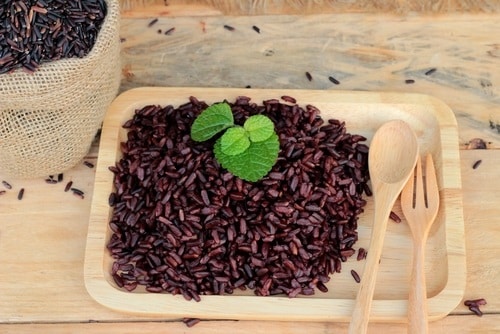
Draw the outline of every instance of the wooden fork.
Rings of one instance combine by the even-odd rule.
[[[413,174],[403,189],[401,195],[401,202],[402,210],[410,228],[412,234],[413,246],[413,260],[411,276],[411,283],[409,295],[408,316],[408,333],[416,333],[420,334],[428,332],[427,309],[427,296],[424,265],[425,263],[425,246],[429,232],[438,212],[439,204],[439,191],[437,183],[434,164],[430,153],[426,158],[425,175],[422,175],[422,165],[420,157],[419,157]]]

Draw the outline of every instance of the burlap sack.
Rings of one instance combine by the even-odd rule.
[[[74,166],[82,160],[88,151],[97,131],[100,127],[107,108],[118,92],[121,77],[119,23],[119,0],[107,0],[107,14],[93,48],[89,54],[83,58],[64,59],[42,64],[36,72],[29,74],[20,69],[8,74],[0,74],[0,175],[21,178],[31,178],[58,174]]]

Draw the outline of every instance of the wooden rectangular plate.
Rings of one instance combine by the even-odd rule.
[[[442,318],[452,311],[462,299],[465,285],[465,262],[464,229],[457,125],[453,112],[444,103],[428,95],[370,92],[215,88],[144,88],[132,89],[120,95],[110,106],[104,122],[101,137],[90,218],[85,259],[84,277],[87,290],[94,299],[103,305],[116,310],[147,316],[167,318],[244,319],[258,320],[349,321],[358,287],[350,273],[352,268],[362,275],[364,261],[357,261],[355,255],[343,264],[342,273],[334,274],[328,285],[328,293],[317,291],[314,296],[291,298],[284,296],[259,297],[248,291],[222,296],[202,296],[201,302],[187,301],[181,296],[140,292],[127,292],[117,288],[110,274],[112,261],[106,247],[110,234],[108,223],[112,212],[108,204],[108,197],[113,188],[113,174],[107,169],[120,159],[119,143],[126,140],[126,132],[121,125],[133,116],[135,110],[151,104],[176,107],[188,101],[190,95],[210,104],[224,100],[233,101],[239,96],[248,96],[256,103],[286,95],[294,97],[301,106],[311,104],[319,108],[324,119],[335,118],[345,121],[348,132],[366,136],[369,142],[379,126],[392,119],[401,119],[409,123],[417,135],[422,155],[432,153],[436,165],[441,201],[440,211],[430,234],[426,250],[426,268],[429,315],[430,321]],[[405,321],[406,317],[411,259],[411,240],[409,228],[404,220],[400,223],[389,222],[372,306],[371,321]],[[359,240],[354,248],[363,247],[369,251],[369,245],[373,212],[373,198],[367,197],[368,203],[359,220]],[[393,209],[399,216],[403,217],[398,201]]]

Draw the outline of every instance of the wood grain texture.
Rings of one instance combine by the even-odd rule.
[[[189,329],[182,321],[169,322],[159,321],[152,322],[70,323],[36,324],[0,324],[0,331],[4,334],[32,334],[36,333],[65,334],[132,334],[155,333],[182,334],[266,334],[270,333],[277,334],[304,334],[347,333],[347,323],[314,322],[281,322],[269,321],[263,322],[241,321],[202,321]],[[489,334],[500,332],[500,315],[494,314],[480,318],[474,315],[462,316],[449,316],[443,319],[429,324],[431,333]],[[368,329],[368,333],[400,334],[406,332],[406,324],[388,324],[370,323]]]
[[[281,14],[313,14],[336,13],[394,13],[401,14],[414,13],[437,14],[462,12],[466,13],[481,12],[500,12],[500,4],[495,0],[361,0],[356,1],[348,0],[230,0],[121,0],[124,15],[131,14],[136,16],[138,11],[144,15],[174,15],[178,16],[183,14],[196,15],[201,10],[228,15],[258,15]]]
[[[442,100],[450,106],[458,119],[460,142],[464,144],[473,138],[479,137],[490,143],[489,147],[500,147],[500,43],[496,37],[500,34],[500,18],[494,15],[426,17],[345,14],[341,15],[316,15],[304,16],[274,15],[253,17],[177,17],[161,18],[152,28],[146,28],[151,19],[122,19],[123,79],[121,91],[142,86],[250,87],[257,88],[287,88],[329,90],[353,90],[414,92],[432,95]],[[173,27],[175,32],[167,36],[157,33],[158,29],[166,30]],[[330,75],[341,83],[337,85],[329,80]],[[235,27],[234,32],[224,29],[224,25]],[[260,34],[253,30],[252,25],[260,27]],[[312,75],[311,82],[306,78],[305,71]],[[414,84],[405,84],[406,79],[415,80]],[[431,68],[437,68],[434,73],[425,75]]]

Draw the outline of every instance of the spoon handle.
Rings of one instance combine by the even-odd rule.
[[[375,205],[374,220],[370,244],[357,296],[349,328],[348,334],[361,334],[366,333],[368,325],[371,307],[380,260],[389,214],[395,199],[389,204],[383,201],[388,199],[383,197],[379,202],[382,206],[377,206],[377,199],[375,199]]]
[[[409,323],[408,332],[410,334],[424,334],[428,333],[427,308],[427,304],[426,285],[424,265],[425,257],[425,238],[418,240],[414,240],[413,262],[412,267],[410,291],[409,295],[408,318]]]

